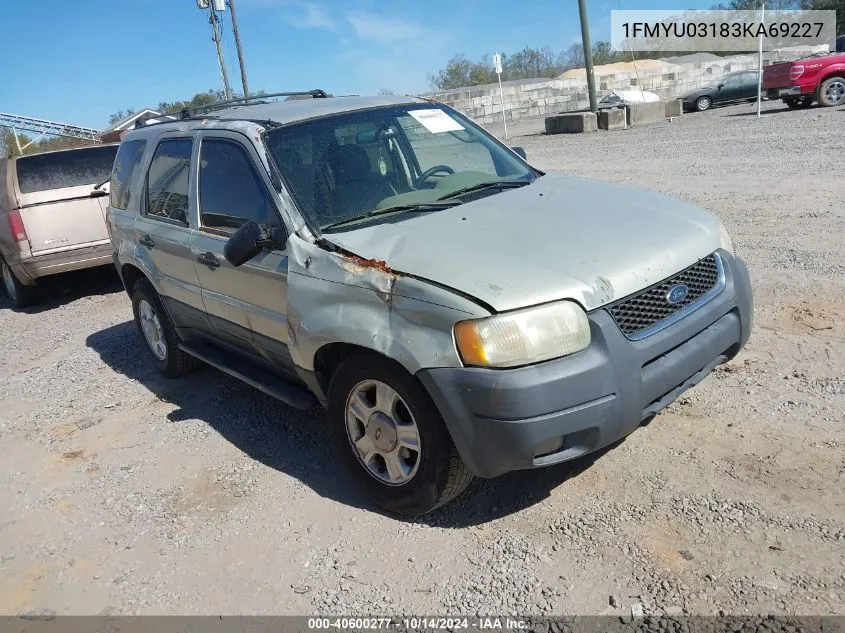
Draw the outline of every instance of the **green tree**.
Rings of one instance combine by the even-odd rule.
[[[837,13],[837,35],[845,35],[845,0],[802,0],[800,8],[812,10],[835,10]]]
[[[618,62],[623,59],[623,53],[613,51],[610,43],[605,41],[598,41],[594,44],[592,53],[593,57],[593,63],[596,65],[600,65]]]
[[[463,87],[471,85],[471,75],[473,64],[465,55],[459,54],[450,59],[445,68],[434,74],[429,74],[429,80],[432,86],[438,90],[446,90]]]
[[[784,10],[799,9],[801,4],[801,0],[731,0],[726,3],[719,3],[712,6],[713,10],[760,10],[763,1],[767,10]]]

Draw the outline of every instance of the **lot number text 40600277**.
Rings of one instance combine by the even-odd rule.
[[[310,617],[307,622],[308,630],[330,630],[334,629],[343,630],[371,630],[398,628],[406,631],[469,630],[522,630],[529,627],[526,621],[507,617],[503,618],[491,617],[472,618],[462,617],[407,617],[399,618],[377,617]]]

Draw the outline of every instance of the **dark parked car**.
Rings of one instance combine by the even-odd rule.
[[[714,83],[689,93],[682,98],[685,110],[704,111],[717,104],[724,104],[755,100],[758,94],[758,70],[729,73]]]

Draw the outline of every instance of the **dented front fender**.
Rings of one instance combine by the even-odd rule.
[[[333,250],[310,243],[294,235],[288,241],[289,264],[288,291],[289,346],[294,363],[305,372],[314,372],[314,359],[319,349],[331,343],[345,343],[373,350],[397,361],[413,374],[423,368],[461,366],[452,333],[454,323],[461,320],[486,316],[491,314],[479,305],[449,290],[390,269],[384,262],[365,259],[341,249]]]

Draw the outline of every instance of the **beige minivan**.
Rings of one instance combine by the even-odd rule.
[[[34,304],[38,300],[37,281],[41,277],[79,269],[111,264],[111,248],[105,222],[109,179],[117,148],[117,144],[92,146],[27,155],[0,161],[0,270],[3,288],[17,308]]]

